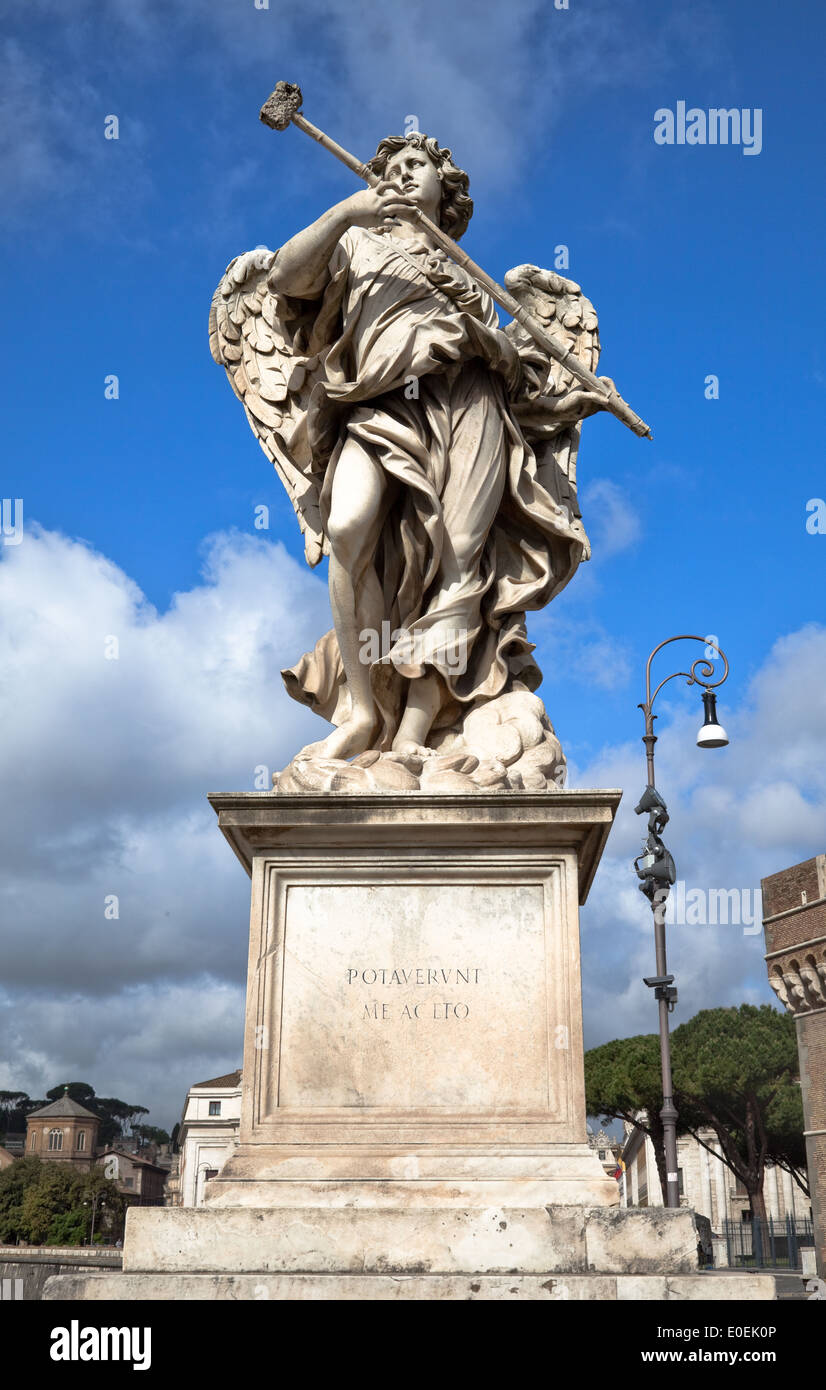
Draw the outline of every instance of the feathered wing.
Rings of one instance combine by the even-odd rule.
[[[319,508],[323,472],[315,472],[307,439],[307,408],[312,387],[323,375],[323,353],[309,354],[308,347],[317,306],[272,293],[266,280],[277,253],[261,248],[231,261],[213,297],[209,323],[210,348],[215,362],[225,367],[232,389],[243,405],[250,426],[288,493],[305,539],[305,555],[310,566],[318,563],[327,549]]]
[[[582,421],[564,423],[558,418],[564,396],[583,388],[566,368],[547,356],[521,325],[514,321],[504,329],[520,352],[528,388],[515,404],[515,412],[525,435],[537,455],[537,479],[558,504],[565,508],[573,521],[580,518],[577,496],[576,465]],[[564,341],[584,366],[596,374],[600,351],[597,315],[593,305],[583,294],[579,285],[551,271],[526,264],[511,269],[505,276],[505,287],[550,334]]]

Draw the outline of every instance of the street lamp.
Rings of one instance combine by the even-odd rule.
[[[202,1171],[205,1174],[215,1171],[211,1163],[205,1162],[201,1162],[196,1169],[194,1199],[195,1197],[195,1206],[201,1205],[198,1200],[199,1194],[199,1181],[200,1183],[200,1191],[203,1195],[207,1179],[206,1176],[200,1181]]]
[[[669,1026],[669,1014],[678,999],[673,977],[667,970],[665,930],[666,899],[676,879],[674,860],[662,841],[662,832],[669,819],[666,804],[655,785],[654,748],[657,738],[653,730],[654,716],[652,709],[656,696],[667,682],[683,675],[689,685],[696,684],[703,687],[704,722],[697,736],[697,745],[703,749],[728,745],[728,737],[717,719],[715,689],[726,680],[729,670],[727,658],[715,643],[695,635],[678,635],[665,640],[652,651],[646,664],[645,701],[638,706],[644,712],[647,771],[647,785],[635,812],[648,815],[648,832],[642,853],[634,862],[641,890],[651,901],[654,926],[657,975],[644,978],[644,983],[653,990],[658,1003],[663,1101],[660,1117],[662,1123],[666,1168],[666,1207],[679,1208],[679,1187],[676,1130],[677,1112],[673,1102]],[[651,666],[654,656],[669,643],[683,640],[699,641],[706,647],[706,659],[697,659],[687,671],[677,671],[666,677],[651,692]],[[715,666],[707,658],[710,647],[722,661],[724,668],[719,680],[711,680]]]
[[[106,1201],[102,1192],[94,1192],[90,1198],[85,1198],[83,1202],[83,1206],[91,1206],[91,1229],[89,1243],[93,1247],[95,1222],[98,1204],[100,1204],[101,1210],[105,1210],[106,1206]]]

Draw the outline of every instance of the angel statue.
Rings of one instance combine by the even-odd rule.
[[[590,551],[577,504],[575,467],[582,419],[606,407],[605,393],[583,388],[567,369],[552,361],[516,321],[501,328],[492,297],[422,228],[417,208],[458,242],[473,215],[468,176],[435,139],[418,132],[383,139],[367,168],[379,181],[334,205],[275,252],[259,248],[231,262],[214,296],[209,327],[213,357],[225,368],[255,434],[285,486],[305,537],[306,559],[314,567],[327,554],[333,627],[283,675],[288,693],[334,725],[329,736],[304,748],[275,782],[279,790],[546,788],[564,784],[564,758],[536,689],[542,678],[526,633],[526,612],[541,609],[564,588]],[[546,270],[523,264],[506,275],[507,289],[537,318],[565,338],[572,354],[593,372],[600,354],[596,313],[575,283]]]

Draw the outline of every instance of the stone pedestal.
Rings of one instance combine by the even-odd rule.
[[[240,1148],[205,1190],[208,1205],[450,1206],[504,1204],[615,1204],[618,1189],[587,1145],[583,1078],[578,905],[587,895],[621,793],[596,791],[519,794],[317,796],[225,795],[211,797],[222,830],[253,880]]]
[[[240,1146],[207,1189],[204,1208],[129,1210],[122,1277],[50,1282],[49,1298],[503,1299],[772,1297],[772,1279],[725,1277],[714,1286],[697,1273],[697,1235],[690,1211],[620,1211],[617,1186],[586,1142],[578,907],[585,900],[619,802],[618,791],[418,793],[403,794],[221,795],[211,797],[222,830],[253,881]]]

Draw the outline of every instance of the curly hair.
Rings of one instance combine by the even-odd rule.
[[[390,136],[380,141],[375,155],[366,165],[375,174],[382,175],[391,156],[407,145],[411,145],[425,152],[442,177],[442,197],[439,219],[440,228],[457,242],[466,230],[473,213],[473,200],[468,196],[469,176],[452,163],[451,149],[440,147],[435,139],[420,132],[413,132],[405,136]]]

